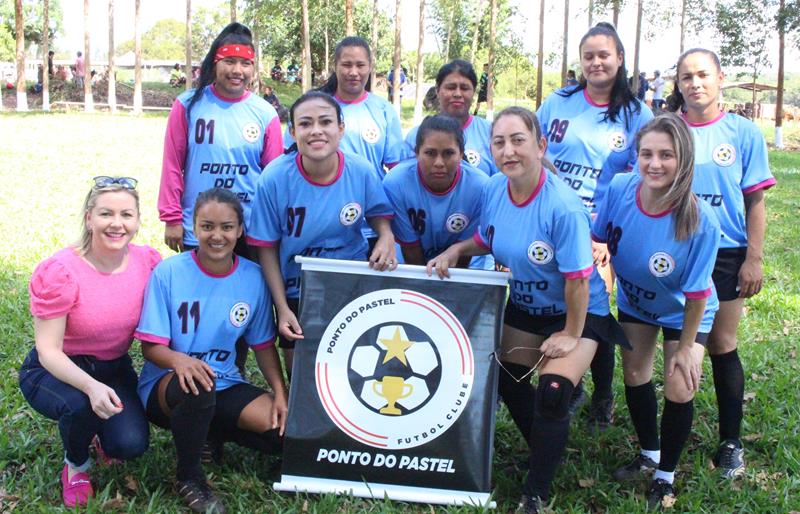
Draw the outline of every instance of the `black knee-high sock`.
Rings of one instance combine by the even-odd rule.
[[[261,433],[253,432],[237,428],[232,432],[228,433],[224,440],[231,441],[241,446],[255,450],[268,455],[280,453],[282,446],[282,439],[279,435],[279,429],[274,429]]]
[[[666,399],[661,421],[661,457],[658,469],[663,471],[674,472],[682,451],[690,433],[693,419],[693,400],[683,403],[676,403]]]
[[[205,476],[201,463],[202,449],[207,437],[215,409],[216,393],[214,388],[210,392],[200,389],[200,394],[185,393],[181,390],[177,379],[173,378],[167,387],[166,396],[167,403],[171,410],[170,425],[177,453],[176,474],[177,480],[181,481],[190,479],[205,480]]]
[[[645,450],[659,450],[659,440],[657,418],[657,401],[654,387],[652,381],[638,386],[625,386],[625,395],[630,417],[638,437],[641,448]]]
[[[615,348],[613,344],[604,342],[600,342],[591,364],[592,379],[594,386],[593,399],[596,400],[613,397],[612,385],[615,361]]]
[[[710,356],[719,412],[719,434],[721,440],[730,439],[739,440],[743,415],[744,383],[745,379],[742,364],[736,349],[728,353]]]
[[[503,362],[504,369],[500,369],[498,389],[500,396],[506,405],[513,420],[526,442],[530,445],[530,437],[534,414],[535,394],[535,389],[532,385],[529,376],[519,382],[515,380],[525,376],[532,368],[514,363]]]
[[[568,440],[570,416],[567,409],[568,401],[572,394],[573,386],[569,381],[558,377],[560,387],[565,397],[563,407],[556,412],[542,405],[541,398],[537,398],[531,434],[531,452],[529,462],[529,474],[522,490],[529,496],[538,496],[544,500],[549,498],[550,487]],[[539,388],[541,397],[541,388],[549,386],[547,379],[554,376],[549,374],[540,377]]]

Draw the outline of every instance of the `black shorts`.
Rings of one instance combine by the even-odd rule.
[[[731,301],[739,298],[738,283],[739,279],[738,275],[741,267],[746,257],[747,249],[745,246],[740,248],[720,248],[718,251],[714,269],[712,275],[712,279],[716,289],[719,301]]]
[[[487,91],[484,89],[480,89],[478,95],[478,102],[480,103],[487,102]]]
[[[212,430],[218,433],[228,433],[235,431],[240,416],[245,407],[258,397],[268,392],[249,383],[240,383],[216,393],[216,402],[214,414],[212,421]],[[149,420],[158,426],[170,430],[170,423],[169,416],[162,410],[158,400],[158,381],[151,392],[147,402],[146,413]]]
[[[511,302],[507,301],[504,317],[504,323],[516,329],[533,334],[548,337],[554,333],[564,329],[566,322],[566,315],[542,316],[532,316]],[[600,344],[618,344],[624,348],[631,349],[630,343],[614,317],[610,314],[603,316],[587,313],[585,324],[581,337],[593,340]]]
[[[287,298],[287,303],[290,309],[295,316],[299,320],[299,298]],[[278,346],[282,349],[293,349],[295,346],[296,340],[289,340],[279,336]]]
[[[661,328],[664,340],[670,340],[679,341],[682,334],[682,330],[667,327],[646,321],[640,319],[634,316],[628,314],[621,310],[619,310],[618,315],[619,322],[624,323],[630,323],[639,324]],[[695,342],[704,346],[707,346],[707,344],[709,333],[698,331],[695,338]]]

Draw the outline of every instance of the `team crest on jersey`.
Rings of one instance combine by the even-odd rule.
[[[380,130],[376,124],[372,120],[368,120],[363,123],[361,134],[362,139],[368,143],[373,144],[379,141],[380,135]]]
[[[736,161],[736,150],[731,144],[723,143],[714,148],[712,155],[712,159],[717,165],[725,167],[731,166]]]
[[[454,213],[449,216],[446,221],[446,228],[448,232],[453,233],[460,233],[466,228],[469,223],[469,218],[465,214],[461,213]]]
[[[469,400],[474,378],[474,359],[471,343],[463,327],[450,310],[432,298],[416,292],[399,289],[387,289],[368,293],[350,302],[335,315],[325,330],[316,354],[315,379],[321,402],[329,418],[350,438],[373,447],[393,450],[412,448],[432,441],[450,429],[464,411]]]
[[[247,142],[252,143],[258,140],[260,135],[261,131],[258,125],[254,122],[250,122],[245,124],[242,128],[242,135]]]
[[[650,258],[648,264],[649,270],[653,276],[660,278],[665,277],[671,274],[675,267],[675,262],[672,256],[665,252],[655,252]]]
[[[535,264],[539,265],[543,265],[551,262],[554,256],[554,251],[552,247],[543,241],[534,241],[528,248],[527,254],[530,261]]]
[[[345,205],[341,210],[339,215],[339,219],[341,224],[347,226],[351,225],[356,222],[361,218],[362,211],[362,207],[356,202],[352,202]]]
[[[229,313],[229,319],[232,324],[237,328],[239,328],[245,324],[249,317],[250,313],[250,307],[248,303],[244,302],[237,302],[231,309]]]
[[[609,149],[615,152],[620,152],[624,151],[627,147],[627,138],[624,132],[616,131],[609,134],[607,141]]]
[[[481,160],[480,153],[473,149],[469,149],[465,151],[465,155],[467,162],[471,165],[476,167],[480,164]]]

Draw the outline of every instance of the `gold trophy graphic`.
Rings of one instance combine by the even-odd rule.
[[[373,391],[378,395],[382,397],[387,401],[387,405],[379,410],[380,414],[397,415],[401,415],[401,410],[394,406],[398,400],[406,398],[412,394],[413,390],[413,385],[405,383],[403,378],[398,376],[386,376],[380,381],[375,380],[372,384]]]

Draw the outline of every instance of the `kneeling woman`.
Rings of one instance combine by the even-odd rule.
[[[271,300],[262,279],[259,266],[234,254],[234,247],[243,230],[243,210],[236,195],[228,190],[212,189],[199,194],[194,207],[194,230],[199,242],[198,249],[171,257],[155,269],[148,285],[140,323],[135,336],[143,342],[142,351],[146,360],[139,382],[139,394],[151,421],[161,427],[171,429],[177,452],[177,491],[191,509],[200,512],[225,512],[224,507],[207,485],[201,462],[203,446],[207,438],[215,442],[230,441],[266,453],[279,451],[287,411],[287,397],[279,360],[274,345],[275,334]],[[274,392],[269,393],[247,382],[235,364],[235,343],[242,336],[253,350],[260,370]]]
[[[464,135],[457,120],[442,115],[425,118],[416,133],[415,152],[416,158],[404,161],[394,168],[384,179],[383,186],[394,210],[392,226],[395,236],[401,246],[405,263],[423,265],[431,258],[441,253],[451,245],[462,240],[471,238],[479,222],[482,190],[488,181],[486,174],[464,162]],[[464,257],[459,267],[466,267],[469,263],[469,257]]]
[[[674,471],[692,426],[694,393],[698,390],[704,349],[719,304],[711,280],[720,234],[720,226],[710,206],[696,197],[691,190],[694,166],[693,140],[689,127],[674,114],[663,114],[646,125],[638,134],[638,174],[617,175],[612,181],[606,201],[602,205],[593,226],[593,237],[607,244],[617,276],[617,303],[623,328],[634,349],[622,354],[627,405],[642,449],[632,462],[614,472],[615,479],[623,480],[641,477],[644,471],[656,471],[647,499],[650,508],[659,507],[664,496],[673,496]],[[658,331],[663,331],[665,403],[662,415],[660,446],[657,422],[657,403],[652,378]]]
[[[506,309],[500,360],[504,371],[500,375],[500,393],[521,433],[531,447],[529,475],[524,486],[519,512],[530,513],[542,512],[559,462],[567,442],[570,418],[568,408],[573,389],[590,365],[599,342],[624,341],[624,336],[610,313],[604,284],[593,266],[589,215],[579,199],[566,184],[544,169],[542,160],[547,145],[535,115],[526,109],[513,106],[501,112],[494,121],[491,140],[493,157],[501,173],[491,178],[484,192],[480,227],[474,238],[457,243],[428,263],[429,272],[435,269],[441,278],[464,256],[484,254],[491,251],[497,261],[513,270],[509,300]],[[538,390],[531,386],[529,376],[540,365]]]
[[[300,266],[293,260],[296,255],[324,258],[365,261],[368,255],[368,243],[361,230],[364,217],[379,236],[369,259],[370,266],[379,270],[396,268],[395,244],[390,225],[392,210],[372,165],[357,155],[340,151],[339,146],[345,129],[341,106],[327,93],[313,91],[301,96],[290,109],[289,130],[296,143],[288,152],[268,165],[257,183],[251,230],[247,238],[248,244],[259,247],[259,257],[265,278],[274,299],[279,333],[287,367],[290,374],[295,340],[304,338],[297,317],[300,288]]]
[[[128,352],[139,317],[146,284],[152,270],[161,258],[157,251],[148,247],[129,244],[139,228],[139,203],[135,179],[123,177],[97,177],[85,201],[82,238],[76,246],[63,249],[41,263],[34,272],[30,284],[30,309],[34,319],[35,346],[24,361],[19,375],[20,387],[25,398],[37,412],[58,422],[65,453],[65,465],[61,474],[63,504],[69,507],[85,505],[93,492],[88,472],[90,467],[89,448],[94,439],[99,454],[101,449],[109,458],[132,459],[142,454],[148,446],[148,426],[144,411],[136,396],[136,376]]]

